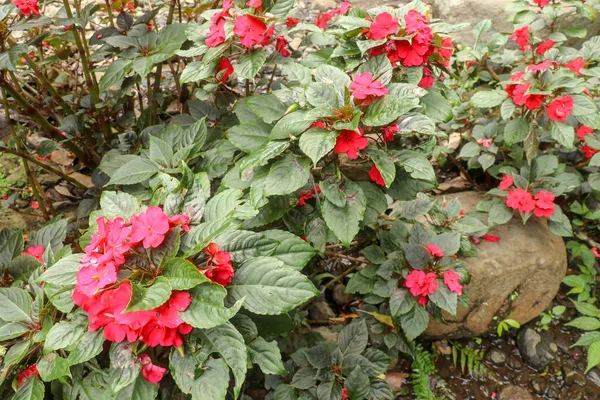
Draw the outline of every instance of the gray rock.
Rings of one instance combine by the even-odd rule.
[[[519,333],[517,337],[517,345],[521,355],[527,364],[528,364],[535,369],[540,371],[547,367],[554,359],[557,352],[557,348],[548,332],[538,333],[533,329],[525,326]]]
[[[524,226],[518,217],[506,224],[494,227],[489,233],[500,237],[500,241],[496,243],[482,241],[477,247],[479,255],[462,259],[472,276],[470,282],[464,289],[470,301],[470,307],[458,307],[456,320],[448,314],[444,314],[447,324],[443,324],[432,320],[425,333],[431,337],[451,338],[481,336],[497,326],[496,320],[513,319],[523,325],[535,318],[550,305],[558,290],[567,268],[567,255],[563,240],[549,231],[546,219],[531,217]],[[447,201],[458,198],[465,212],[474,210],[480,201],[489,198],[482,194],[474,192],[464,192],[456,194],[443,195]]]
[[[529,392],[523,388],[518,386],[509,385],[505,387],[500,391],[499,396],[499,400],[533,400],[533,398]]]
[[[333,287],[332,292],[332,297],[334,301],[337,305],[341,307],[346,305],[353,301],[354,297],[350,294],[346,294],[345,291],[346,288],[344,284],[337,284]]]
[[[520,358],[514,355],[513,355],[511,356],[510,356],[507,363],[509,367],[513,369],[518,371],[519,370],[523,367],[523,364]]]
[[[506,361],[507,357],[505,353],[497,349],[490,349],[487,353],[485,357],[485,359],[494,364],[498,366],[504,364]]]
[[[316,301],[311,304],[308,308],[308,312],[311,319],[316,320],[327,320],[336,316],[334,312],[329,305],[329,304],[323,301]]]

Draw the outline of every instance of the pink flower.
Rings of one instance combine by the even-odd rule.
[[[214,243],[210,243],[209,246],[204,249],[204,251],[209,257],[205,268],[200,270],[205,276],[214,282],[221,284],[222,286],[226,286],[232,281],[234,274],[234,270],[231,261],[231,257],[230,253],[218,249],[218,246]]]
[[[109,285],[114,284],[117,280],[117,268],[114,263],[110,262],[98,264],[96,259],[86,255],[82,261],[82,265],[76,276],[76,280],[77,282],[75,287],[78,292],[90,297],[91,297],[99,290]]]
[[[506,205],[512,209],[516,209],[520,212],[525,214],[529,213],[535,209],[535,202],[533,198],[532,194],[521,188],[516,188],[509,192],[506,201]]]
[[[533,0],[534,3],[539,7],[544,7],[549,4],[549,1],[551,0]]]
[[[420,295],[419,304],[424,305],[426,304],[427,300],[426,296],[434,293],[438,288],[438,283],[436,279],[437,277],[435,273],[426,273],[420,270],[413,270],[406,278],[404,285],[414,297],[419,297]]]
[[[394,124],[386,127],[382,130],[383,139],[385,142],[389,142],[394,141],[395,137],[395,134],[399,132],[399,126],[398,124]]]
[[[484,234],[481,238],[486,241],[489,242],[498,242],[500,241],[500,237],[495,235]]]
[[[39,379],[40,375],[38,371],[35,363],[31,365],[31,366],[17,374],[17,389],[20,388],[23,383],[32,376],[37,376]]]
[[[580,140],[584,141],[586,135],[592,134],[594,129],[590,127],[586,126],[580,126],[577,131],[576,134],[576,135]]]
[[[554,196],[551,192],[547,191],[540,191],[534,196],[535,200],[535,204],[534,215],[538,217],[549,217],[553,215],[555,211]]]
[[[287,48],[288,43],[287,39],[283,36],[278,36],[276,39],[276,43],[275,47],[278,52],[284,57],[288,57],[292,54],[291,53]]]
[[[186,215],[180,214],[178,214],[174,216],[169,218],[169,230],[171,230],[178,226],[181,226],[182,230],[186,233],[190,231],[190,226],[189,226],[191,222],[190,218]]]
[[[30,256],[35,258],[42,264],[44,264],[43,254],[45,250],[45,248],[41,245],[37,245],[39,246],[30,246],[27,250],[26,252],[22,252],[21,255]]]
[[[163,377],[166,372],[166,369],[156,365],[152,364],[151,358],[147,354],[143,354],[138,357],[138,360],[142,366],[142,374],[145,380],[152,383],[156,385]]]
[[[29,17],[31,14],[40,15],[39,6],[37,0],[12,0],[12,4],[17,7],[20,12],[26,17]]]
[[[134,243],[138,243],[142,242],[144,248],[156,248],[163,242],[165,235],[169,230],[169,220],[160,207],[149,207],[147,211],[131,218],[132,231],[131,240]]]
[[[209,29],[209,33],[206,38],[205,42],[208,47],[216,47],[221,44],[224,43],[226,34],[225,29],[226,19],[221,19],[217,22],[212,24]]]
[[[398,31],[399,26],[397,17],[396,19],[390,14],[386,12],[382,12],[376,16],[375,21],[371,22],[367,36],[369,39],[376,40],[380,40],[385,38],[389,35],[394,34]]]
[[[383,186],[385,186],[385,182],[380,172],[376,166],[377,165],[373,164],[369,172],[369,176],[373,182],[374,182],[378,185]]]
[[[235,19],[233,31],[240,39],[243,46],[250,48],[258,44],[266,45],[266,44],[270,43],[270,37],[274,30],[274,26],[267,30],[265,22],[261,19],[252,15],[242,15]]]
[[[354,74],[353,80],[350,84],[350,88],[352,91],[352,95],[355,99],[366,100],[360,104],[366,106],[376,97],[384,96],[388,94],[388,90],[383,85],[381,81],[377,80],[373,81],[373,76],[367,72],[360,74]]]
[[[327,12],[328,13],[319,14],[315,23],[316,26],[322,29],[324,29],[329,21],[338,15],[343,15],[353,6],[348,2],[343,2],[338,9]]]
[[[539,44],[536,50],[536,53],[543,55],[550,49],[554,46],[555,42],[552,40],[546,40]]]
[[[30,205],[30,208],[35,209],[39,209],[39,203],[36,201],[32,201]]]
[[[358,158],[358,151],[363,149],[367,147],[369,143],[367,138],[364,138],[361,133],[355,131],[347,130],[342,130],[336,139],[336,143],[334,147],[335,153],[347,153],[347,155],[350,159],[354,159]]]
[[[529,26],[526,25],[521,28],[517,29],[516,29],[510,37],[513,40],[518,44],[521,51],[526,51],[529,47]]]
[[[547,60],[543,62],[538,64],[528,66],[527,70],[528,69],[530,71],[544,71],[551,67],[553,63],[551,60]]]
[[[444,256],[444,252],[436,245],[432,243],[431,243],[426,246],[426,250],[428,251],[431,256],[436,257],[442,257]]]
[[[443,274],[443,278],[444,282],[451,292],[455,292],[458,296],[462,295],[463,286],[459,283],[460,277],[454,270],[446,270]]]
[[[526,72],[524,69],[523,71],[513,72],[515,73],[511,74],[511,80],[515,82],[519,82],[519,81],[523,80],[524,76],[525,76]]]
[[[512,175],[505,175],[502,179],[498,187],[500,188],[498,189],[505,191],[509,189],[513,184],[514,183],[514,179]]]
[[[348,399],[348,390],[347,388],[343,388],[342,391],[342,395],[341,400],[345,400]]]
[[[564,122],[568,117],[571,113],[574,105],[574,101],[571,96],[567,95],[556,99],[549,104],[546,110],[548,116],[550,120]]]
[[[258,9],[262,7],[262,0],[249,0],[248,2],[247,0],[246,6],[253,8],[257,8]]]
[[[574,72],[577,76],[581,76],[581,70],[585,65],[585,61],[580,57],[579,57],[566,64],[563,64],[563,66],[569,69]]]
[[[493,138],[482,138],[477,140],[477,143],[481,145],[485,148],[489,148],[492,146],[493,142]]]

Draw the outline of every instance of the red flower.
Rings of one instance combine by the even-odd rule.
[[[373,182],[374,181],[377,185],[384,186],[385,186],[385,182],[380,172],[376,166],[377,165],[373,164],[369,172],[369,176]]]
[[[291,54],[289,50],[285,47],[289,44],[288,43],[287,39],[283,36],[278,36],[276,39],[276,43],[275,47],[278,52],[284,57],[289,57]]]
[[[226,34],[225,29],[226,19],[221,19],[217,22],[213,23],[210,27],[209,33],[206,38],[205,42],[208,47],[216,47],[224,42]]]
[[[513,184],[514,183],[514,179],[512,175],[505,175],[502,179],[498,187],[499,187],[500,190],[504,190],[505,191],[509,189]]]
[[[341,400],[345,400],[348,399],[348,390],[347,388],[343,388],[342,391],[342,395]]]
[[[573,108],[574,102],[573,98],[568,95],[556,99],[549,104],[546,110],[548,116],[550,120],[564,122],[568,117],[570,115]]]
[[[594,129],[590,127],[586,126],[580,126],[577,131],[576,134],[576,135],[580,140],[584,141],[586,135],[592,134]]]
[[[379,80],[373,80],[371,73],[365,72],[361,74],[355,74],[352,81],[349,86],[352,91],[352,95],[355,99],[364,100],[360,105],[367,106],[375,97],[379,97],[387,95],[388,91]]]
[[[534,215],[538,217],[549,217],[553,215],[555,211],[554,196],[551,192],[547,191],[539,191],[535,196],[535,204]]]
[[[418,84],[418,86],[424,89],[428,89],[429,87],[433,86],[434,82],[435,82],[431,69],[427,67],[423,67],[423,76]]]
[[[536,53],[543,55],[550,49],[554,46],[555,42],[552,40],[546,40],[539,44],[536,50]]]
[[[486,234],[481,237],[484,240],[488,242],[498,242],[500,241],[500,237],[498,236]]]
[[[34,209],[39,209],[39,203],[36,201],[32,201],[30,205],[31,208]]]
[[[253,8],[257,8],[257,9],[262,7],[262,0],[249,0],[248,2],[247,0],[246,6]]]
[[[316,186],[316,190],[310,190],[304,191],[299,194],[299,199],[297,205],[298,206],[302,206],[306,205],[306,200],[313,199],[314,195],[321,192],[320,186]]]
[[[389,142],[394,141],[395,137],[395,134],[399,132],[399,126],[398,124],[394,124],[386,127],[382,130],[383,139],[385,142]]]
[[[579,57],[566,64],[563,64],[563,66],[569,69],[574,72],[577,76],[581,76],[581,70],[585,65],[585,61],[580,57]]]
[[[273,25],[268,31],[266,25],[263,20],[252,15],[243,15],[237,17],[234,23],[233,33],[240,37],[240,41],[244,47],[250,48],[258,44],[268,44],[270,41],[270,37],[274,29]]]
[[[452,55],[454,50],[454,46],[451,37],[442,37],[442,48],[435,47],[433,52],[440,55],[444,60],[441,64],[448,68],[449,68],[450,64],[450,59]]]
[[[199,270],[208,278],[214,282],[221,284],[222,286],[226,286],[232,281],[234,274],[234,270],[231,261],[231,255],[227,252],[219,250],[217,245],[214,243],[210,243],[209,246],[204,249],[204,252],[210,257],[206,263],[206,269]]]
[[[354,159],[358,158],[358,151],[363,149],[367,147],[369,143],[367,138],[364,138],[361,133],[355,131],[347,130],[342,130],[336,139],[336,143],[334,147],[335,153],[347,153],[347,155],[350,159]]]
[[[533,0],[534,3],[540,7],[544,7],[549,4],[550,0]]]
[[[35,363],[28,368],[20,372],[17,376],[17,389],[28,379],[32,376],[36,376],[39,378],[40,376]]]
[[[506,201],[506,205],[512,209],[516,209],[520,212],[525,214],[529,213],[535,209],[535,202],[533,198],[532,194],[521,188],[516,188],[509,192]]]
[[[593,247],[590,249],[593,254],[596,258],[600,258],[600,253],[599,253],[597,248],[595,247]]]
[[[166,372],[166,369],[156,365],[152,364],[151,358],[147,354],[143,354],[138,357],[138,360],[142,366],[142,374],[145,380],[152,383],[156,385],[163,377]]]
[[[190,218],[186,215],[180,214],[178,214],[172,217],[169,217],[169,230],[171,230],[178,226],[181,226],[182,230],[186,233],[190,231],[190,227],[189,225],[191,222]]]
[[[444,256],[444,252],[436,245],[431,243],[426,246],[426,249],[429,253],[431,255],[434,257],[442,257]]]
[[[399,26],[397,17],[396,19],[390,14],[386,12],[378,14],[373,22],[371,22],[367,36],[369,39],[376,40],[380,40],[385,38],[389,35],[395,34],[398,30]]]
[[[181,334],[188,334],[192,329],[191,325],[184,322],[179,315],[179,312],[185,311],[191,303],[191,297],[188,292],[178,291],[173,291],[169,299],[166,303],[153,310],[153,317],[140,329],[140,339],[149,346],[154,347],[160,345],[164,347],[172,346],[180,348],[183,344],[183,340]]]
[[[451,292],[455,292],[458,296],[462,295],[463,286],[459,283],[460,277],[454,270],[446,270],[443,274],[443,278],[444,282]]]
[[[551,60],[547,60],[541,63],[528,66],[527,69],[530,71],[544,71],[551,67],[553,63]]]
[[[40,15],[39,6],[37,0],[12,0],[12,4],[17,7],[20,12],[26,17],[28,17],[32,14]]]
[[[544,95],[532,94],[526,94],[531,85],[531,82],[526,82],[526,83],[515,85],[507,85],[505,90],[509,95],[512,99],[515,104],[521,106],[525,105],[529,110],[540,108],[542,103],[544,99]]]
[[[45,250],[43,245],[39,245],[37,246],[30,246],[27,250],[26,252],[22,252],[21,255],[30,256],[35,258],[42,264],[44,264],[43,254]]]
[[[216,71],[216,76],[219,81],[223,83],[227,82],[228,77],[232,75],[234,71],[234,69],[231,63],[227,57],[221,57],[219,64]],[[222,75],[219,79],[219,72],[220,74],[223,71]]]
[[[314,24],[319,28],[324,29],[329,21],[338,15],[343,15],[353,6],[348,2],[343,2],[338,9],[330,11],[326,13],[320,14],[317,17],[317,19]]]
[[[493,142],[493,138],[482,138],[477,140],[477,143],[481,145],[485,148],[489,148],[492,146]]]
[[[132,243],[138,243],[142,242],[143,248],[157,248],[164,240],[165,235],[169,230],[169,220],[160,207],[149,207],[145,212],[131,218],[132,231],[131,238]]]
[[[424,305],[426,304],[427,300],[426,296],[435,292],[438,288],[438,283],[436,279],[437,278],[435,273],[426,273],[420,270],[413,270],[406,278],[404,286],[408,288],[411,294],[416,297],[420,296],[419,304]]]
[[[524,76],[525,76],[526,72],[525,70],[522,71],[514,72],[510,77],[512,81],[517,82],[523,80]]]
[[[526,51],[529,47],[529,26],[526,25],[521,28],[517,29],[516,29],[510,37],[513,40],[518,44],[521,51]]]
[[[287,27],[287,28],[291,28],[299,24],[300,22],[299,20],[291,17],[288,17],[285,22]]]
[[[582,148],[585,158],[592,158],[594,154],[596,154],[599,150],[589,146],[587,145],[582,146]]]

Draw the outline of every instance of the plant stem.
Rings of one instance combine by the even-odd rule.
[[[272,84],[275,76],[276,74],[277,68],[277,64],[275,64],[273,68],[272,74],[268,83],[267,88],[267,93],[270,93]]]

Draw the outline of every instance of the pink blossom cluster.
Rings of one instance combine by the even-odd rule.
[[[410,292],[413,296],[418,297],[418,304],[425,306],[428,300],[428,296],[436,292],[439,288],[439,284],[443,281],[450,291],[455,293],[460,296],[462,292],[463,287],[460,283],[460,276],[455,270],[449,270],[434,272],[427,272],[423,270],[412,270],[406,277],[404,285]],[[444,253],[439,247],[431,243],[424,248],[436,259],[444,257]],[[438,279],[440,274],[442,279]]]
[[[515,209],[524,214],[530,214],[531,212],[538,217],[551,217],[555,212],[555,196],[549,191],[540,191],[535,194],[521,188],[512,188],[515,179],[510,175],[505,175],[502,179],[499,185],[499,190],[509,191],[506,200],[506,205],[510,208]]]

